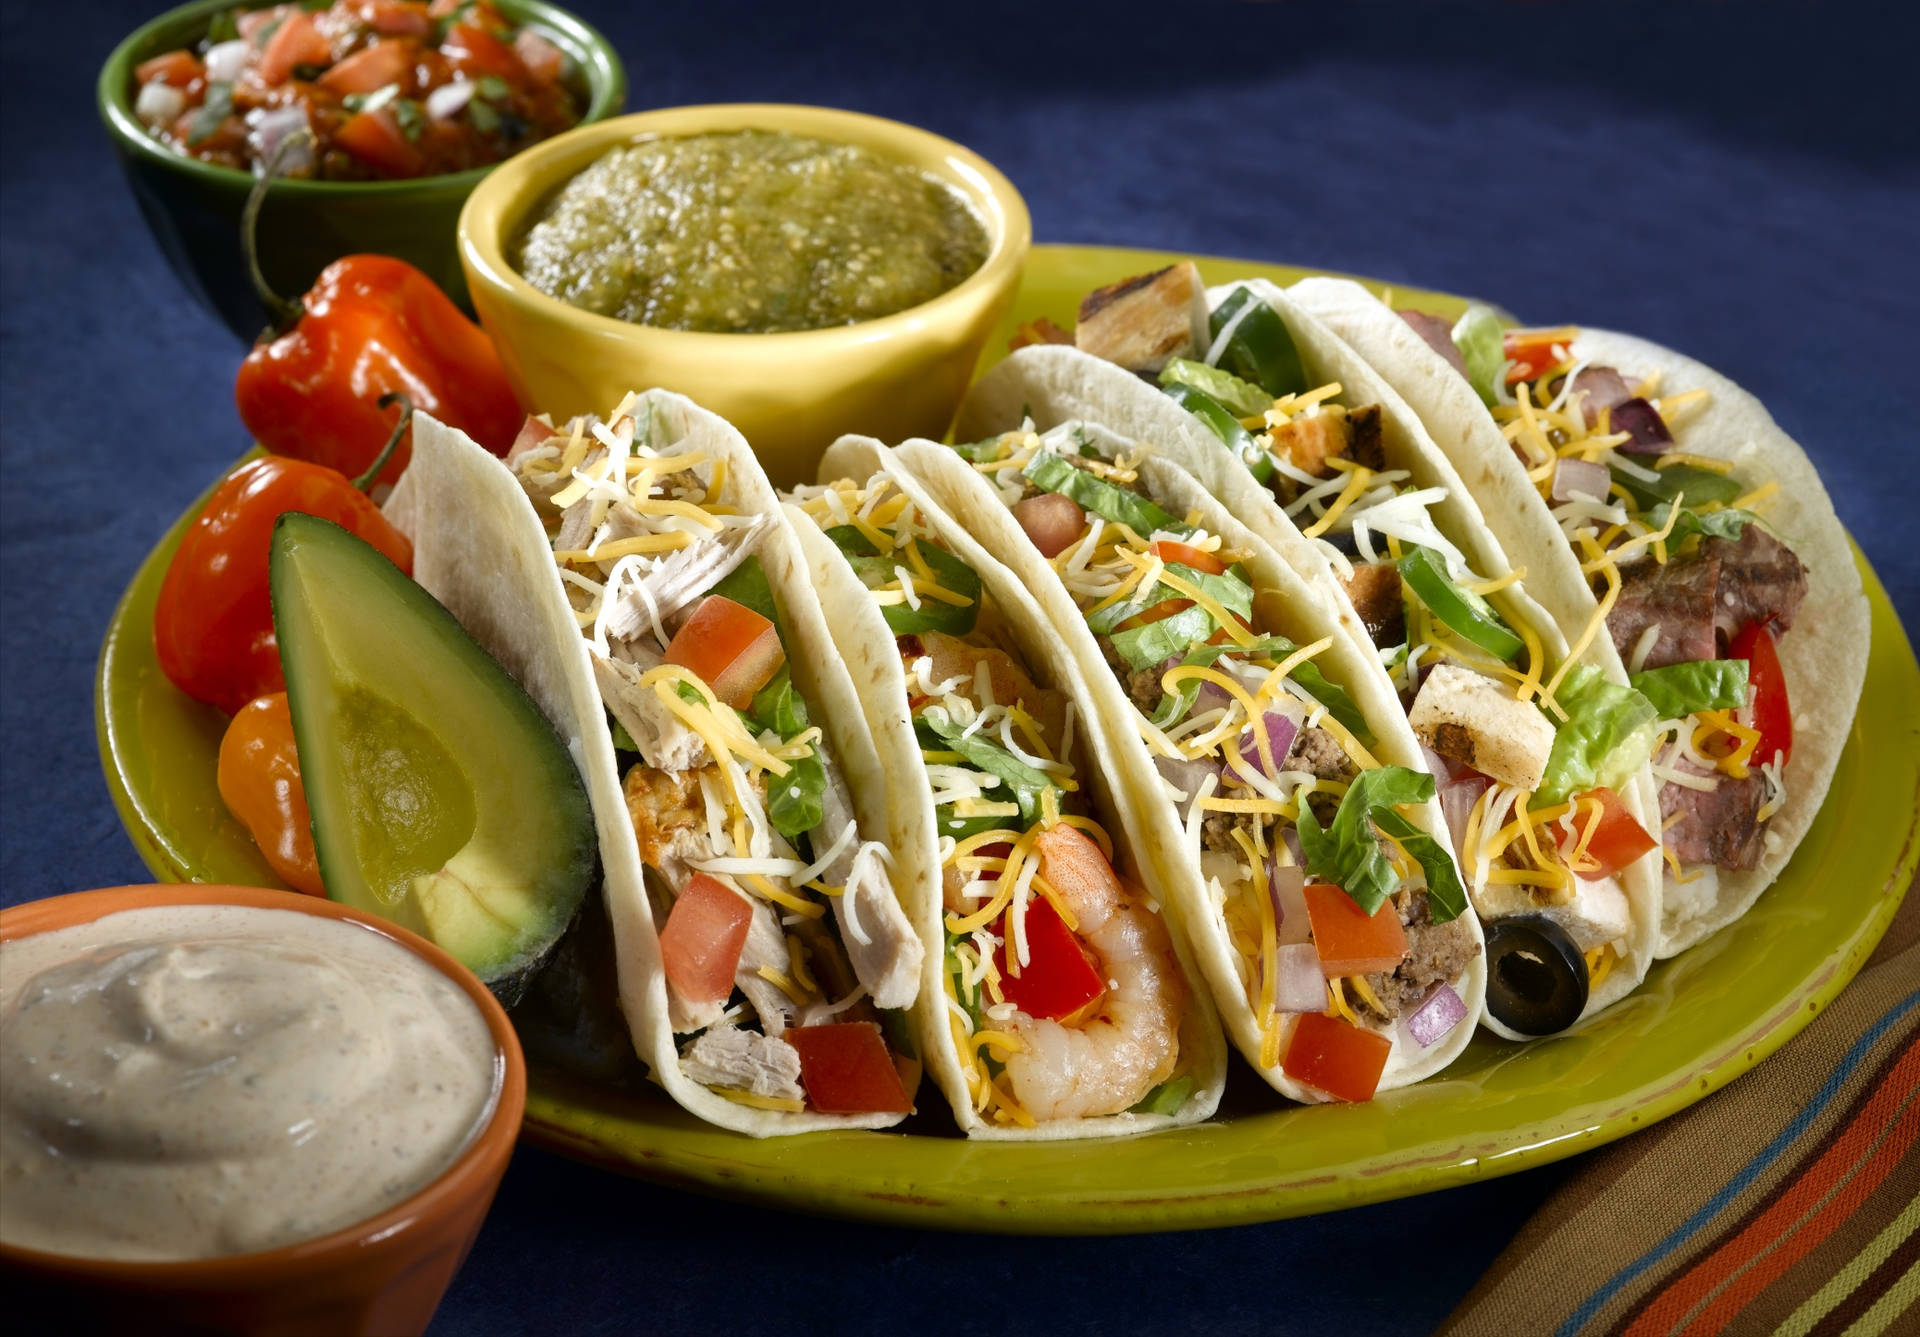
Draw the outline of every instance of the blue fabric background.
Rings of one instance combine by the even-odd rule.
[[[1920,373],[1920,108],[1909,58],[1920,45],[1913,7],[1602,6],[1201,6],[1064,10],[1032,5],[835,9],[807,4],[660,6],[577,0],[627,60],[633,108],[736,99],[843,105],[921,124],[973,146],[1002,167],[1029,198],[1038,239],[1157,246],[1312,264],[1489,297],[1529,320],[1609,324],[1688,350],[1757,392],[1808,450],[1909,626],[1920,616],[1920,556],[1913,514]],[[92,78],[112,44],[150,11],[143,4],[25,5],[0,10],[0,229],[0,770],[0,897],[6,902],[146,878],[106,795],[94,744],[90,674],[114,601],[152,541],[246,443],[228,389],[241,349],[177,284],[144,232],[92,113]],[[523,1150],[434,1333],[712,1331],[764,1324],[789,1332],[1029,1331],[1426,1332],[1444,1316],[1566,1167],[1311,1220],[1198,1234],[1111,1240],[1004,1240],[830,1224],[691,1198]]]

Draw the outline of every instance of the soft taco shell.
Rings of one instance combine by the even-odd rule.
[[[881,805],[898,885],[927,944],[917,1017],[924,1060],[967,1136],[983,1140],[1041,1140],[1125,1136],[1205,1121],[1216,1109],[1225,1083],[1226,1055],[1218,1018],[1197,971],[1186,931],[1172,897],[1158,894],[1192,999],[1179,1039],[1195,1089],[1173,1115],[1123,1113],[1104,1117],[1040,1122],[1035,1128],[1004,1127],[984,1121],[974,1111],[947,1017],[944,986],[945,938],[940,890],[941,874],[931,790],[911,721],[906,678],[891,628],[838,549],[802,511],[787,508],[820,600],[806,615],[819,619],[818,632],[833,636],[864,706],[875,749],[847,767],[866,767],[863,788]],[[873,439],[850,436],[835,442],[822,461],[820,479],[864,481],[884,472],[912,501],[953,553],[975,569],[1027,665],[1041,682],[1065,691],[1079,704],[1086,745],[1082,768],[1123,874],[1155,895],[1160,884],[1156,867],[1143,864],[1129,834],[1140,827],[1131,786],[1113,783],[1115,764],[1108,742],[1086,717],[1090,698],[1076,662],[1017,579],[938,506],[918,480],[895,464],[891,453]],[[823,609],[832,609],[830,629]]]
[[[423,415],[416,418],[412,462],[388,502],[388,513],[401,518],[415,545],[415,577],[517,678],[558,727],[586,782],[600,839],[605,900],[614,942],[620,1002],[636,1052],[676,1102],[708,1122],[756,1137],[829,1129],[884,1127],[899,1120],[898,1114],[841,1115],[756,1109],[727,1099],[683,1075],[670,1025],[654,910],[621,787],[619,770],[590,656],[563,587],[544,525],[524,491],[502,462],[458,431]],[[803,616],[812,601],[790,531],[778,521],[777,499],[745,440],[724,420],[678,395],[652,390],[639,398],[634,414],[651,414],[656,438],[683,441],[726,463],[728,499],[742,510],[776,518],[759,552],[792,641],[794,677],[842,760],[869,755],[872,747],[852,684],[831,645],[816,640],[818,620]]]
[[[1136,708],[1119,686],[1066,589],[986,482],[951,449],[924,441],[907,443],[894,451],[901,464],[923,480],[936,500],[1010,570],[1021,586],[1029,590],[1078,663],[1096,721],[1123,775],[1142,831],[1179,831],[1183,827],[1134,722]],[[1263,539],[1233,517],[1200,482],[1165,459],[1147,459],[1140,468],[1151,492],[1176,515],[1198,510],[1202,527],[1249,553],[1258,609],[1265,624],[1302,645],[1327,638],[1333,642],[1317,661],[1350,692],[1376,738],[1374,753],[1384,763],[1425,771],[1424,759],[1376,660],[1343,635],[1329,605]],[[1196,851],[1183,839],[1149,841],[1143,853],[1157,864],[1162,883],[1172,889],[1233,1044],[1275,1089],[1296,1100],[1310,1103],[1324,1098],[1275,1068],[1260,1065],[1261,1032],[1242,984],[1223,914],[1212,905]],[[1397,1033],[1378,1090],[1407,1085],[1441,1070],[1464,1050],[1474,1027],[1462,1023],[1430,1049],[1421,1050]],[[1487,960],[1482,949],[1454,984],[1471,1017],[1480,1015],[1484,1002]],[[1416,811],[1415,822],[1444,840],[1446,828],[1435,800]],[[1483,944],[1478,922],[1469,908],[1475,943]]]

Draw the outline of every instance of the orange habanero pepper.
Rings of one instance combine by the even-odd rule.
[[[319,872],[286,693],[282,691],[256,698],[235,714],[220,744],[217,772],[218,790],[231,813],[247,828],[276,875],[297,891],[323,896],[327,893]]]

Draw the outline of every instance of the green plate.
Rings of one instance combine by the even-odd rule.
[[[1655,966],[1641,990],[1573,1033],[1521,1047],[1480,1035],[1445,1074],[1362,1105],[1277,1108],[1273,1094],[1245,1068],[1235,1068],[1220,1118],[1206,1125],[1118,1143],[972,1144],[955,1136],[935,1114],[917,1115],[904,1133],[850,1132],[756,1141],[701,1125],[655,1092],[630,1094],[536,1073],[524,1133],[534,1143],[659,1182],[791,1208],[925,1227],[1065,1233],[1119,1232],[1222,1225],[1285,1217],[1425,1192],[1570,1156],[1662,1119],[1718,1088],[1776,1050],[1841,990],[1879,940],[1911,880],[1920,848],[1920,667],[1879,582],[1856,553],[1872,609],[1872,649],[1858,719],[1842,756],[1826,806],[1782,877],[1744,919],[1679,958]],[[271,884],[269,871],[219,800],[212,777],[223,717],[178,693],[157,669],[150,632],[157,590],[185,518],[149,556],[118,607],[102,651],[97,686],[99,740],[108,781],[135,847],[160,879]],[[1178,259],[1161,253],[1037,246],[1008,327],[1044,314],[1066,325],[1085,290]],[[1216,259],[1201,264],[1210,282],[1258,273],[1287,284],[1306,270]]]

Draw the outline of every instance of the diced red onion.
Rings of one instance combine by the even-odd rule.
[[[1464,866],[1468,857],[1463,847],[1468,820],[1475,805],[1493,782],[1488,776],[1469,770],[1463,770],[1459,778],[1443,782],[1440,788],[1438,798],[1454,845],[1456,857]]]
[[[1212,759],[1182,760],[1155,755],[1154,761],[1160,776],[1184,794],[1186,798],[1175,801],[1184,820],[1191,804],[1206,776],[1220,774],[1219,764]]]
[[[1574,377],[1569,400],[1578,395],[1581,401],[1580,407],[1585,425],[1590,429],[1597,424],[1603,410],[1614,406],[1631,397],[1631,389],[1615,369],[1605,366],[1590,366],[1581,369]]]
[[[1456,770],[1456,763],[1435,751],[1424,742],[1420,742],[1419,746],[1430,773],[1435,776],[1437,785],[1443,789]]]
[[[307,128],[309,123],[305,107],[297,103],[259,112],[250,117],[248,139],[256,162],[263,165],[271,161],[282,142],[290,135]],[[310,170],[314,165],[313,145],[309,139],[293,146],[277,167],[281,175],[291,175]]]
[[[1594,500],[1604,502],[1608,498],[1611,485],[1611,475],[1605,466],[1595,462],[1563,457],[1556,463],[1552,484],[1552,499],[1557,502],[1574,501],[1576,492]]]
[[[1262,764],[1257,731],[1249,727],[1243,734],[1241,745],[1241,758],[1255,771],[1272,776],[1284,769],[1286,760],[1298,731],[1298,725],[1292,717],[1281,711],[1271,710],[1265,713],[1265,724],[1272,757],[1272,769],[1268,772]]]
[[[436,120],[450,120],[466,107],[477,85],[466,80],[457,80],[436,88],[427,95],[424,106],[428,114]]]
[[[1269,891],[1276,923],[1277,942],[1284,945],[1309,943],[1310,927],[1304,895],[1304,869],[1297,864],[1287,865],[1279,864],[1276,857],[1269,857]]]
[[[1664,454],[1673,447],[1674,439],[1658,413],[1646,399],[1635,397],[1612,406],[1610,427],[1613,432],[1627,432],[1632,439],[1616,448],[1622,451],[1639,454]]]
[[[1274,984],[1274,1005],[1278,1011],[1286,1013],[1323,1012],[1329,1004],[1328,988],[1316,950],[1310,942],[1279,946],[1276,951],[1276,968]]]
[[[1448,1034],[1466,1017],[1466,1006],[1449,984],[1442,983],[1435,987],[1428,997],[1406,1020],[1407,1030],[1423,1048],[1430,1047]]]
[[[232,83],[237,81],[252,62],[253,52],[251,44],[245,40],[237,38],[216,44],[209,48],[204,58],[204,73],[208,82]]]

